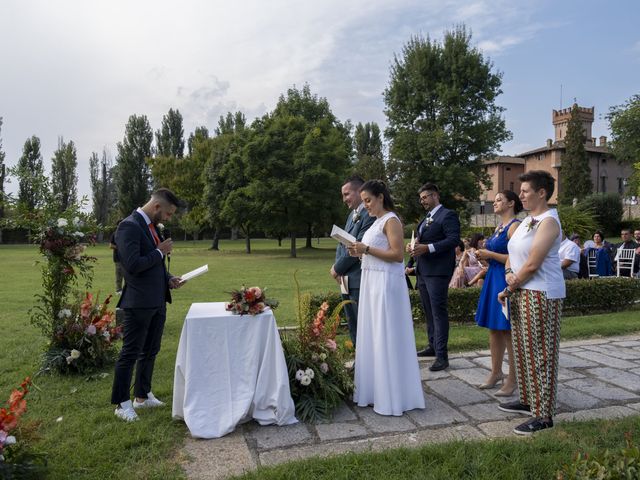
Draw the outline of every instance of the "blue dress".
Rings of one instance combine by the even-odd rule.
[[[475,318],[476,322],[479,326],[488,328],[494,330],[511,330],[511,325],[509,321],[502,312],[502,307],[498,300],[498,294],[507,286],[505,278],[505,265],[497,260],[491,259],[489,265],[484,281],[479,300]],[[521,221],[517,219],[514,219],[504,227],[500,233],[496,232],[486,242],[485,248],[490,251],[502,254],[508,254],[507,246],[508,240],[508,232],[510,227],[514,221]]]

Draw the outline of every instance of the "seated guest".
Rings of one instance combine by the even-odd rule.
[[[589,279],[588,262],[587,258],[584,252],[584,247],[581,246],[581,242],[579,234],[573,233],[569,238],[578,248],[580,252],[579,269],[578,278],[585,279]]]
[[[454,273],[449,284],[449,288],[463,288],[466,286],[464,270],[464,266],[462,264],[462,260],[464,256],[465,248],[464,241],[460,240],[457,247],[455,249],[456,256]]]
[[[585,243],[584,255],[588,258],[591,250],[596,250],[596,273],[600,276],[613,276],[613,264],[612,257],[613,249],[611,244],[605,240],[603,233],[599,230],[596,230],[593,236],[593,246],[588,248]]]
[[[633,240],[631,229],[625,228],[621,230],[621,243],[616,245],[616,250],[625,249],[640,250],[640,244]],[[636,251],[636,256],[634,260],[633,269],[633,275],[629,268],[620,268],[620,274],[622,276],[630,277],[632,276],[637,274],[639,269],[640,263],[640,258]],[[613,266],[617,269],[617,265]],[[617,263],[617,261],[613,263]],[[616,258],[617,260],[617,253]]]
[[[483,248],[484,235],[480,233],[474,233],[471,238],[469,248],[464,251],[464,255],[461,261],[462,266],[463,266],[465,279],[468,286],[482,286],[484,276],[483,273],[486,273],[487,264],[480,261],[477,256],[477,250]]]
[[[564,279],[567,280],[579,278],[581,253],[579,248],[574,241],[566,237],[565,236],[559,248],[559,255]]]

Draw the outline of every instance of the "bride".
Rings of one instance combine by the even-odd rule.
[[[360,242],[353,243],[349,248],[349,254],[362,257],[362,272],[359,304],[356,349],[354,402],[363,407],[371,405],[377,414],[401,416],[404,411],[425,407],[418,362],[415,352],[415,342],[408,289],[404,278],[403,251],[403,228],[398,216],[393,212],[394,205],[386,185],[381,180],[370,180],[361,187],[360,196],[370,216],[377,218]]]

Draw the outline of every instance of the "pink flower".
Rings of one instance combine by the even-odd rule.
[[[95,335],[97,330],[95,325],[92,324],[87,327],[86,332],[89,335]]]
[[[337,347],[337,346],[336,342],[332,339],[328,339],[326,342],[326,346],[332,351],[335,351]]]
[[[320,364],[320,370],[324,373],[326,374],[328,372],[329,368],[328,364],[324,362]]]

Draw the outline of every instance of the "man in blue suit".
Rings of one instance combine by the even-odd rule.
[[[350,256],[345,246],[339,243],[336,252],[335,262],[330,271],[331,275],[340,284],[346,278],[349,293],[342,295],[343,299],[355,302],[346,305],[345,308],[350,336],[354,345],[356,344],[357,330],[357,312],[359,297],[361,271],[359,258]],[[360,195],[360,187],[364,184],[364,180],[358,175],[352,175],[341,188],[343,202],[349,207],[349,214],[346,221],[345,230],[355,237],[360,242],[364,234],[373,223],[375,218],[370,217],[362,202]]]
[[[181,278],[170,275],[165,265],[165,258],[172,252],[173,243],[171,239],[163,239],[156,228],[159,223],[170,219],[181,204],[180,200],[168,189],[161,188],[152,194],[150,200],[120,223],[115,235],[115,241],[120,260],[124,270],[125,284],[118,306],[124,311],[124,338],[119,358],[116,363],[111,402],[117,406],[115,413],[118,418],[127,421],[137,420],[136,408],[160,407],[165,404],[154,396],[151,390],[151,383],[155,359],[159,351],[166,317],[166,302],[171,303],[170,289],[181,287]],[[130,387],[134,366],[136,370],[134,389],[135,402],[130,401]]]
[[[449,332],[448,303],[448,286],[455,267],[455,248],[460,240],[460,222],[457,214],[440,204],[439,189],[435,184],[427,183],[419,189],[420,202],[427,212],[426,216],[419,224],[416,244],[413,250],[409,244],[407,250],[415,259],[417,283],[423,308],[425,312],[429,342],[428,347],[418,352],[418,356],[435,356],[436,360],[430,367],[431,371],[443,370],[449,367],[447,346]]]

